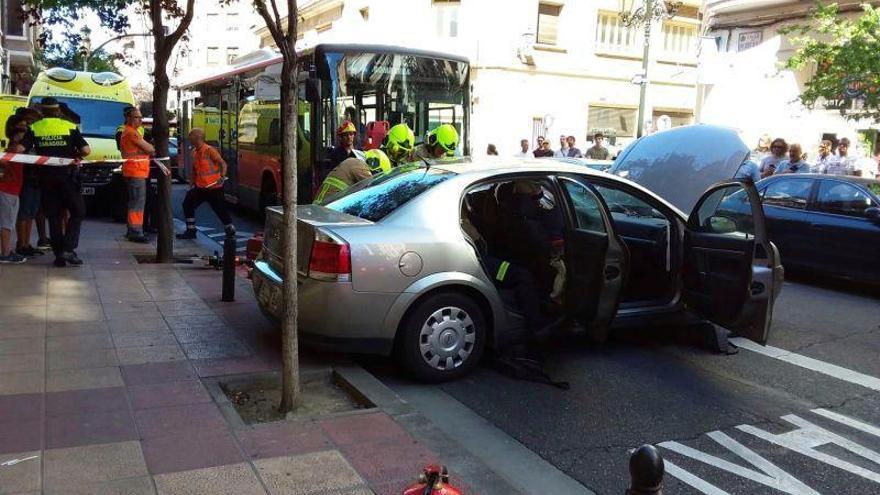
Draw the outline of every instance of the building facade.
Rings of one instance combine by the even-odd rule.
[[[35,77],[34,44],[38,34],[37,26],[30,26],[20,17],[21,5],[21,0],[0,0],[0,29],[2,29],[2,41],[0,45],[0,93],[27,95]]]
[[[263,21],[253,10],[251,2],[236,2],[224,7],[214,0],[196,0],[194,16],[189,29],[187,39],[180,42],[169,60],[168,71],[172,87],[182,81],[197,79],[203,75],[213,74],[232,64],[238,56],[254,51],[259,47],[260,39],[254,32],[258,21]],[[129,79],[137,99],[142,102],[151,100],[154,52],[152,36],[141,36],[152,32],[152,24],[148,15],[136,7],[131,7],[129,14],[131,27],[129,32],[134,35],[111,43],[106,50],[124,54],[126,63],[117,64],[121,73]],[[169,95],[169,109],[177,109],[176,93],[172,91]],[[169,18],[165,24],[172,30],[176,22]]]
[[[848,138],[866,153],[876,145],[876,125],[871,122],[850,120],[845,117],[848,108],[858,102],[848,102],[844,105],[818,105],[812,109],[805,108],[798,98],[814,69],[794,71],[781,68],[797,49],[788,36],[779,33],[780,28],[794,23],[804,24],[815,5],[812,0],[707,0],[703,8],[704,37],[700,52],[697,117],[700,122],[721,124],[738,128],[747,144],[755,145],[760,136],[767,134],[801,144],[809,159],[816,156],[818,144],[824,139]],[[849,17],[861,14],[860,1],[839,0],[840,11]]]
[[[551,137],[555,149],[559,135],[573,135],[582,149],[590,145],[584,141],[597,130],[615,137],[619,146],[635,138],[640,87],[631,81],[641,70],[643,39],[641,27],[625,27],[619,19],[620,1],[612,0],[583,1],[579,0],[410,0],[404,3],[387,0],[313,0],[299,5],[299,35],[303,46],[324,42],[358,42],[397,45],[465,55],[471,62],[472,102],[471,142],[473,155],[484,154],[488,144],[495,144],[502,156],[518,152],[520,138],[533,142],[538,135]],[[676,125],[691,123],[694,118],[699,21],[697,0],[688,0],[679,11],[680,15],[656,24],[652,33],[646,120],[655,121],[664,114]],[[274,44],[265,28],[257,30],[262,46],[271,48]]]

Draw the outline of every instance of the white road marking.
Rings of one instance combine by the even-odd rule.
[[[880,437],[880,429],[874,426],[838,413],[822,408],[818,408],[811,411],[816,414],[838,422],[874,436]]]
[[[738,347],[811,370],[876,391],[880,391],[880,379],[832,364],[775,347],[769,346],[763,346],[741,337],[730,338],[730,342]]]
[[[753,466],[761,470],[761,472],[749,469],[674,441],[664,442],[658,445],[662,447],[682,455],[715,467],[774,489],[793,495],[820,495],[819,493],[767,460],[721,431],[713,431],[706,435]],[[711,495],[719,493],[702,491]]]
[[[222,232],[218,232],[218,233],[207,234],[207,236],[213,239],[213,238],[224,237],[226,234]]]
[[[664,461],[665,472],[674,477],[707,495],[730,495],[729,493],[706,481],[681,468],[665,459]]]
[[[834,444],[856,455],[880,465],[880,454],[875,452],[841,436],[820,427],[795,415],[785,415],[782,419],[799,427],[799,429],[781,434],[773,434],[750,425],[742,425],[735,427],[738,429],[774,444],[799,453],[803,455],[878,483],[880,483],[880,474],[817,450],[816,449],[825,445]]]

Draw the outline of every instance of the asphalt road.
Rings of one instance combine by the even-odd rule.
[[[244,254],[247,240],[256,232],[262,230],[263,221],[257,213],[240,210],[230,205],[230,209],[237,232],[236,236],[238,252]],[[222,252],[224,237],[224,227],[207,203],[203,203],[196,211],[196,224],[200,234],[209,239],[217,245],[217,249]],[[185,222],[185,218],[182,207],[182,203],[189,186],[183,184],[174,184],[172,190],[173,215],[175,219]],[[182,230],[182,222],[177,230]]]
[[[418,387],[451,396],[596,493],[622,494],[628,480],[628,452],[644,442],[659,445],[667,464],[666,494],[859,494],[880,493],[880,381],[880,291],[855,290],[846,284],[828,284],[814,281],[786,283],[776,307],[769,345],[790,352],[773,357],[742,348],[737,355],[721,355],[683,340],[675,330],[620,333],[603,347],[568,341],[552,349],[545,368],[554,379],[571,382],[568,392],[546,385],[513,380],[484,367],[466,379],[439,387],[419,386],[396,375],[381,361],[368,363],[370,370],[393,389]],[[857,429],[847,417],[874,426]]]

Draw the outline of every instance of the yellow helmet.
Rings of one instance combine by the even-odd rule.
[[[382,151],[378,149],[372,149],[365,152],[364,156],[365,156],[364,160],[367,164],[372,174],[375,175],[381,173],[390,171],[392,167],[389,157]]]
[[[427,143],[431,146],[438,146],[445,151],[446,156],[453,156],[456,149],[458,147],[459,137],[457,130],[450,124],[442,124],[429,132],[426,137]]]
[[[392,127],[386,135],[381,146],[382,150],[395,162],[399,162],[405,158],[412,150],[414,146],[415,139],[413,131],[403,122]]]

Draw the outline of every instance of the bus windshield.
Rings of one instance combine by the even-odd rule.
[[[59,96],[54,98],[62,105],[62,110],[67,114],[67,109],[74,114],[73,119],[80,127],[83,136],[110,139],[114,139],[117,126],[124,122],[123,111],[130,104],[121,102],[92,99]]]
[[[466,114],[469,65],[465,62],[405,54],[357,52],[353,53],[325,53],[330,86],[328,97],[324,101],[325,146],[332,146],[336,128],[345,118],[358,124],[360,137],[366,142],[370,137],[370,122],[385,121],[392,125],[403,122],[412,127],[419,142],[427,131],[443,123],[454,124],[460,135],[459,154],[463,154],[467,131]]]

